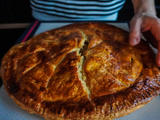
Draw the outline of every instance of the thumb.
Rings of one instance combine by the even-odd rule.
[[[132,19],[130,23],[130,28],[129,39],[129,43],[132,47],[133,46],[137,45],[140,41],[141,36],[141,32],[142,20],[139,18],[135,19]]]

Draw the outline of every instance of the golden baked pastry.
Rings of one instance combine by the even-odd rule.
[[[139,45],[132,47],[128,44],[128,33],[116,27],[102,23],[96,23],[90,22],[88,23],[78,23],[59,28],[42,33],[32,38],[26,42],[15,45],[7,52],[2,61],[1,66],[1,76],[3,80],[4,86],[9,95],[19,106],[28,111],[39,115],[49,120],[72,119],[77,119],[79,120],[84,119],[88,120],[107,119],[114,119],[128,114],[143,106],[150,101],[160,93],[160,72],[153,59],[154,55],[148,44],[142,40]]]

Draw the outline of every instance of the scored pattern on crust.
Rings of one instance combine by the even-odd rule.
[[[138,45],[134,47],[129,46],[128,41],[128,33],[120,29],[113,26],[101,23],[80,23],[70,25],[60,28],[42,33],[34,37],[27,42],[18,44],[12,47],[3,58],[1,66],[1,73],[5,88],[14,101],[22,107],[30,112],[38,114],[47,119],[57,119],[61,118],[70,119],[110,119],[126,115],[143,106],[159,94],[160,88],[160,73],[158,68],[152,58],[153,57],[153,53],[148,45],[143,41]]]

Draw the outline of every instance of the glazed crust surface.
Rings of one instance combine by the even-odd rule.
[[[32,113],[38,114],[46,119],[51,119],[55,120],[62,119],[111,119],[123,116],[128,114],[145,105],[160,93],[160,72],[154,61],[154,55],[150,47],[145,41],[141,40],[140,44],[132,48],[128,43],[128,33],[114,26],[101,23],[87,22],[89,23],[79,23],[73,24],[45,32],[38,35],[23,43],[18,44],[12,47],[6,54],[2,60],[1,67],[1,75],[5,89],[11,98],[20,106],[24,109]]]

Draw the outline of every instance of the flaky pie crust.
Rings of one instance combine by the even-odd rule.
[[[79,120],[84,119],[88,120],[101,119],[114,119],[128,114],[145,105],[160,93],[160,72],[154,61],[154,55],[152,50],[146,42],[142,40],[137,46],[133,47],[128,44],[128,32],[114,26],[103,23],[89,22],[85,23],[76,23],[42,33],[25,42],[17,44],[10,49],[3,58],[1,64],[1,75],[5,89],[9,95],[19,106],[28,111],[39,115],[47,119],[53,120],[68,119],[77,119]]]

